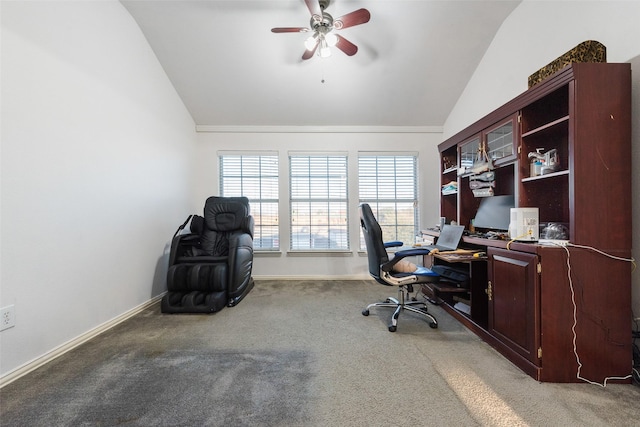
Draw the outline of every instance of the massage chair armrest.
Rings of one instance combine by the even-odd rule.
[[[179,258],[183,257],[188,249],[199,246],[200,242],[200,234],[191,233],[189,234],[184,234],[175,236],[172,240],[169,261],[169,265],[174,265]]]
[[[253,263],[253,238],[249,233],[243,232],[238,232],[229,237],[229,263],[230,267],[229,286],[229,296],[231,301],[231,305],[235,305],[253,286],[253,280],[251,276]]]
[[[196,256],[180,256],[176,258],[176,263],[185,264],[226,264],[230,261],[228,256],[217,256],[199,255]]]

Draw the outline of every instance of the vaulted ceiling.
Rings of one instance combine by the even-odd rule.
[[[341,30],[339,34],[358,46],[358,52],[350,57],[335,48],[331,57],[302,60],[305,40],[310,33],[271,33],[272,27],[309,27],[310,13],[303,0],[120,0],[138,24],[197,125],[219,127],[268,126],[395,126],[415,127],[442,126],[502,23],[521,1],[449,0],[332,0],[326,10],[335,18],[361,8],[367,8],[372,16],[368,23]]]

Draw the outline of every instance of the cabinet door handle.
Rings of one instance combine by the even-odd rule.
[[[491,301],[492,299],[492,285],[491,281],[488,281],[488,286],[486,290],[485,288],[485,292],[486,292],[488,296],[488,300]]]

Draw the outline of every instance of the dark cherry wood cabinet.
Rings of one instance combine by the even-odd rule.
[[[540,266],[537,254],[526,253],[494,248],[488,248],[489,269],[488,278],[488,311],[489,315],[488,332],[494,336],[521,356],[535,365],[538,364],[540,344],[539,318],[540,288],[537,270]]]
[[[565,247],[464,236],[463,246],[487,251],[486,269],[475,267],[476,275],[469,290],[471,309],[464,313],[454,308],[456,299],[445,292],[438,293],[444,308],[536,380],[554,382],[607,381],[630,382],[632,364],[631,333],[631,264],[623,260],[631,258],[631,64],[579,63],[570,65],[497,109],[439,145],[442,162],[441,215],[469,228],[481,201],[469,188],[469,171],[474,153],[483,143],[495,166],[495,195],[513,195],[517,207],[538,207],[540,224],[552,222],[563,224],[569,232],[569,244]],[[559,160],[554,170],[532,177],[528,152],[556,150]],[[486,277],[479,277],[478,271],[486,271]]]

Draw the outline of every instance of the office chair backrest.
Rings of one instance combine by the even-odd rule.
[[[381,265],[389,261],[388,254],[385,247],[381,228],[372,212],[369,204],[361,204],[359,208],[361,226],[363,233],[367,251],[369,270],[370,274],[381,283],[387,283],[380,280],[380,269]]]
[[[205,203],[204,212],[204,228],[201,239],[201,247],[207,254],[215,256],[226,256],[229,254],[228,239],[229,234],[237,231],[246,232],[253,236],[253,223],[251,218],[248,198],[244,197],[222,197],[214,196],[208,198]]]

